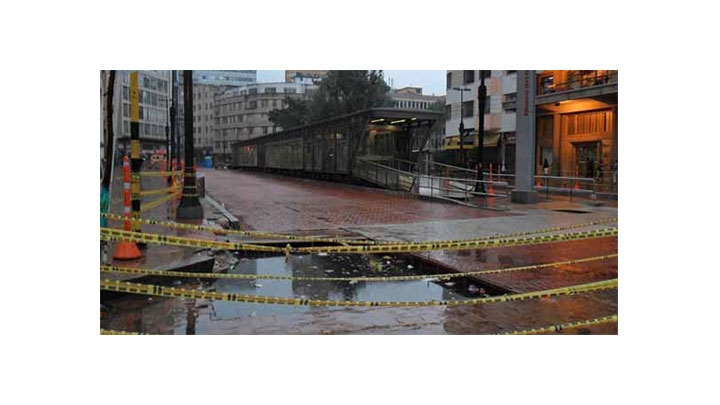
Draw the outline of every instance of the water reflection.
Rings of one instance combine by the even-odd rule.
[[[431,276],[423,280],[401,281],[392,282],[275,280],[265,279],[223,279],[200,282],[196,279],[166,279],[152,283],[189,288],[200,288],[225,293],[308,299],[355,301],[417,301],[462,299],[481,296],[484,291],[470,280],[461,277],[442,281]],[[325,314],[345,308],[256,304],[216,301],[199,303],[195,300],[155,298],[151,300],[144,296],[122,295],[120,300],[111,300],[106,317],[101,323],[103,328],[149,333],[202,334],[213,328],[212,321],[241,325],[243,319],[262,317],[274,317],[282,322],[282,317],[313,313]],[[445,274],[442,270],[406,255],[294,255],[286,264],[284,257],[242,258],[227,271],[231,274],[260,274],[301,277],[360,277],[397,276],[421,274]],[[244,333],[241,327],[232,330],[236,333]]]

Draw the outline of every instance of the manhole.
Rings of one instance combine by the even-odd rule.
[[[552,211],[561,212],[562,212],[578,214],[588,214],[592,212],[588,211],[579,210],[571,209],[556,209]]]

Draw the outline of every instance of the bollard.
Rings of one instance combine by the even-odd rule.
[[[575,190],[579,190],[578,175],[578,169],[576,166],[575,173],[575,181],[574,188]]]
[[[129,159],[126,155],[123,159],[123,170],[124,188],[123,192],[124,196],[124,216],[129,219],[124,221],[124,231],[131,231],[132,229],[130,218],[131,218],[131,199],[130,182],[131,180]],[[113,256],[114,259],[121,260],[133,260],[143,257],[135,242],[120,240],[116,246]]]
[[[490,183],[488,191],[489,194],[494,194],[493,183],[493,167],[492,163],[489,164],[490,178]]]

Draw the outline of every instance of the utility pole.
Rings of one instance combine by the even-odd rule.
[[[195,171],[193,129],[194,122],[193,111],[193,87],[192,70],[183,70],[184,104],[184,119],[185,157],[184,184],[181,201],[177,210],[177,219],[203,219],[203,209],[200,203],[197,187],[197,180]]]
[[[478,181],[476,184],[476,192],[484,193],[485,191],[484,183],[482,183],[483,177],[483,160],[484,138],[484,122],[486,91],[486,87],[484,83],[484,75],[482,69],[480,72],[480,83],[477,94],[479,110],[478,135],[478,143],[476,159],[477,169],[477,173],[476,177]]]

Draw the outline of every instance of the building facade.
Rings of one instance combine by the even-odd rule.
[[[195,84],[193,87],[193,110],[194,148],[197,152],[198,156],[202,156],[216,153],[215,148],[215,96],[235,87],[203,84]]]
[[[169,126],[169,107],[171,90],[170,79],[170,71],[157,70],[139,71],[139,103],[140,135],[141,154],[151,154],[161,150],[166,151],[166,126]],[[118,151],[129,152],[130,138],[130,115],[129,80],[130,70],[117,70],[116,75],[114,97],[113,123]]]
[[[193,70],[193,84],[221,86],[239,86],[256,83],[257,81],[257,70]]]
[[[285,70],[285,83],[292,83],[297,81],[304,82],[309,79],[314,83],[319,82],[327,76],[328,70]]]
[[[617,167],[618,151],[618,70],[547,70],[537,71],[536,118],[536,166],[539,172],[546,161],[551,173],[557,176],[593,178],[607,185],[612,179]]]
[[[286,108],[285,98],[309,99],[313,90],[318,86],[305,83],[258,83],[251,85],[236,87],[215,95],[214,102],[214,123],[215,129],[214,154],[229,157],[231,153],[230,145],[235,142],[247,140],[280,131],[282,128],[275,125],[268,119],[270,111]]]
[[[416,87],[407,87],[393,90],[388,94],[393,102],[393,108],[406,109],[431,110],[441,110],[443,106],[439,105],[442,101],[444,104],[444,98],[440,96],[431,96],[422,94],[422,88]]]
[[[463,140],[463,146],[471,147],[477,144],[477,135],[479,131],[479,103],[477,97],[478,88],[483,74],[486,88],[486,96],[484,106],[484,145],[483,162],[488,163],[511,170],[514,162],[514,147],[516,132],[516,120],[517,74],[515,70],[448,70],[447,75],[447,92],[445,110],[445,137],[455,136],[459,135],[459,125],[461,121],[466,130],[471,129],[471,135]]]

